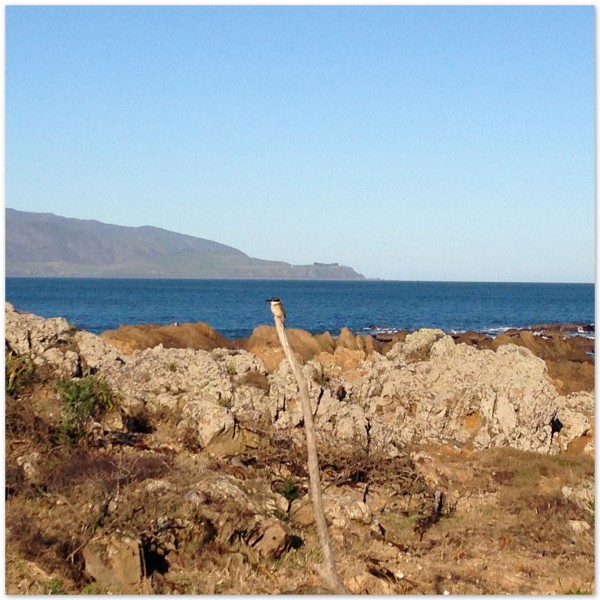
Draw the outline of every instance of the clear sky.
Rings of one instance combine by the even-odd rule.
[[[7,6],[6,11],[6,207],[130,226],[151,225],[231,245],[254,257],[294,263],[341,262],[370,277],[410,280],[593,282],[595,253],[595,51],[594,6],[330,6],[79,6]]]

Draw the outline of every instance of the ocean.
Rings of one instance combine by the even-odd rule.
[[[328,331],[335,337],[342,327],[348,327],[355,333],[374,333],[426,327],[440,328],[449,333],[470,330],[494,334],[511,327],[522,327],[546,323],[569,323],[594,324],[594,284],[500,283],[381,281],[217,280],[59,278],[10,278],[6,279],[6,299],[18,310],[28,311],[46,317],[62,316],[79,328],[96,333],[126,324],[206,322],[229,339],[249,336],[256,326],[273,323],[267,300],[273,296],[280,297],[287,310],[286,326],[305,329],[313,333]]]

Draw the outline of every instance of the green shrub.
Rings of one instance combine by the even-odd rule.
[[[283,484],[282,488],[280,493],[291,503],[292,502],[299,497],[299,493],[297,485],[292,477],[287,477]]]
[[[80,379],[61,379],[58,383],[60,395],[65,404],[60,432],[66,437],[67,441],[76,442],[84,435],[86,425],[90,419],[99,420],[108,411],[116,406],[116,399],[107,383],[94,375],[89,375]]]
[[[14,396],[20,392],[25,387],[35,381],[35,367],[30,357],[26,355],[18,356],[11,352],[5,352],[5,390],[6,396]]]

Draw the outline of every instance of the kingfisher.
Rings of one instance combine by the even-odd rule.
[[[279,317],[282,321],[282,323],[285,323],[285,318],[286,314],[285,309],[279,298],[273,297],[266,301],[271,303],[270,304],[271,311],[275,317]]]

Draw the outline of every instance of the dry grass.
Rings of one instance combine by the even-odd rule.
[[[147,571],[145,591],[163,594],[228,594],[321,593],[320,578],[313,568],[323,559],[313,526],[295,523],[293,511],[275,513],[292,531],[298,542],[276,560],[259,556],[252,545],[256,535],[252,509],[213,492],[214,482],[225,477],[253,498],[261,490],[277,493],[291,501],[292,510],[306,500],[308,481],[305,446],[293,443],[289,432],[256,431],[259,447],[232,460],[211,458],[193,447],[174,454],[153,449],[156,436],[145,415],[133,415],[122,440],[112,431],[94,442],[88,436],[75,445],[57,445],[60,408],[50,378],[35,377],[6,402],[6,581],[10,593],[103,593],[102,588],[85,574],[81,550],[93,535],[122,530],[141,540]],[[529,594],[594,592],[594,528],[576,534],[569,521],[591,522],[594,505],[586,506],[562,494],[563,486],[575,487],[594,478],[594,460],[583,456],[545,456],[503,448],[477,452],[441,447],[407,448],[393,459],[358,447],[326,447],[319,450],[325,494],[349,495],[367,501],[375,520],[369,524],[356,521],[331,531],[341,577],[359,593],[382,594]],[[38,452],[34,479],[24,471],[23,458]],[[204,499],[197,504],[186,499],[189,490],[201,490]],[[244,384],[263,387],[263,379],[250,377]],[[424,461],[411,458],[413,450],[429,455]]]

